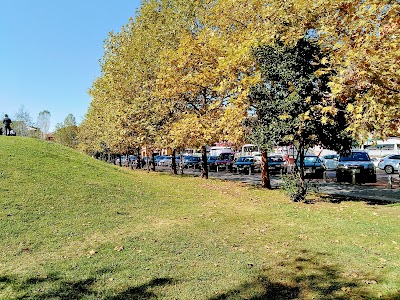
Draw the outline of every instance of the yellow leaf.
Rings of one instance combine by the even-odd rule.
[[[351,113],[352,112],[354,111],[354,107],[353,104],[348,104],[346,108],[347,111]]]
[[[327,57],[323,57],[320,62],[322,64],[327,64],[328,62],[328,61]]]

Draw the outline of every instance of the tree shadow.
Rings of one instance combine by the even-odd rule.
[[[283,261],[277,263],[277,267],[272,267],[266,270],[261,269],[258,276],[251,282],[243,284],[237,288],[222,293],[209,299],[210,300],[222,300],[245,299],[253,300],[272,299],[282,300],[285,299],[303,299],[308,298],[325,300],[332,299],[346,300],[355,299],[365,299],[376,300],[380,299],[391,300],[400,299],[400,291],[393,294],[384,296],[371,294],[366,287],[371,282],[377,281],[377,279],[366,280],[368,275],[358,274],[356,275],[343,273],[338,266],[320,263],[327,254],[321,253],[312,254],[307,251],[301,251],[295,258]],[[283,268],[279,272],[279,267]]]
[[[209,299],[210,300],[217,300],[240,299],[258,300],[267,299],[281,300],[292,299],[298,299],[300,294],[300,287],[294,287],[280,283],[270,281],[267,277],[258,277],[254,282],[245,284],[238,288]],[[248,298],[243,295],[246,294],[246,290],[253,288],[255,285],[260,286],[264,289],[264,293]]]
[[[364,202],[368,205],[389,205],[399,203],[395,201],[381,200],[370,199],[359,197],[350,196],[344,195],[337,195],[323,194],[319,194],[318,196],[319,200],[310,200],[309,203],[314,203],[318,201],[325,202],[335,203],[339,204],[343,202]]]
[[[137,287],[132,287],[122,292],[115,296],[104,298],[107,300],[115,300],[138,299],[153,299],[158,298],[156,294],[150,290],[152,289],[152,288],[169,284],[173,284],[174,280],[170,278],[156,278],[145,284]]]
[[[25,280],[21,280],[14,276],[0,276],[0,287],[2,284],[10,286],[20,295],[14,299],[35,299],[39,300],[52,299],[69,300],[89,298],[112,300],[133,299],[154,299],[158,298],[157,294],[153,291],[154,288],[174,283],[173,278],[156,278],[142,285],[130,287],[123,291],[108,297],[106,294],[100,294],[96,287],[97,277],[95,276],[80,280],[74,280],[68,281],[64,279],[58,274],[51,274],[44,277],[32,277]],[[40,285],[48,285],[50,284],[55,287],[44,290]],[[98,274],[102,274],[107,273],[107,270],[101,270],[95,273]]]

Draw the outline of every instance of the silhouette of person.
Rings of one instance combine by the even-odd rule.
[[[5,134],[6,136],[10,135],[11,131],[11,125],[12,121],[11,120],[6,113],[3,121],[4,126],[5,124]]]

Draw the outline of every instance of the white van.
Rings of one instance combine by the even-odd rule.
[[[368,153],[370,157],[384,157],[388,155],[396,154],[400,154],[400,138],[389,138],[391,139],[383,140],[379,140],[371,142],[369,142],[363,145],[362,148],[364,150]]]

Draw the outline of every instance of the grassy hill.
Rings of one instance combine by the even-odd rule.
[[[265,191],[236,183],[157,173],[127,170],[101,162],[59,145],[28,138],[0,136],[0,299],[343,299],[400,299],[400,205],[371,205],[361,202],[344,202],[338,203],[318,202],[312,205],[291,202],[279,191]]]

